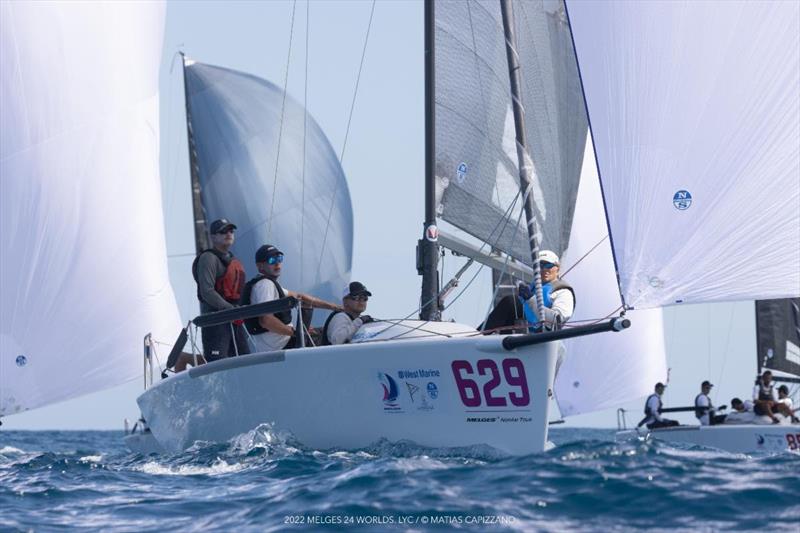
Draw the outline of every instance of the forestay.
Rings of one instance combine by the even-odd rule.
[[[759,372],[763,369],[770,369],[800,378],[800,298],[785,299],[760,301],[755,302],[758,355],[757,367]]]
[[[142,339],[149,330],[158,340],[171,341],[181,326],[168,276],[158,173],[158,76],[166,9],[162,2],[128,3],[1,2],[0,7],[1,140],[0,145],[0,295],[0,415],[7,415],[106,388],[142,376]]]
[[[438,2],[435,9],[436,25],[436,159],[437,193],[441,218],[529,265],[531,260],[524,217],[520,216],[519,180],[505,41],[499,4],[495,1],[471,1],[467,2]],[[541,245],[561,253],[567,246],[587,129],[584,107],[570,34],[562,2],[514,2],[522,77],[528,150],[533,162],[533,192]]]
[[[611,408],[650,393],[655,382],[668,380],[661,309],[627,311],[633,326],[615,334],[601,334],[564,340],[565,355],[555,379],[555,393],[561,415],[565,417]],[[578,303],[570,323],[578,324],[618,315],[622,306],[615,273],[599,182],[590,142],[587,146],[568,250],[562,258],[562,271],[567,273],[564,278],[576,291]]]
[[[187,61],[185,82],[203,206],[207,221],[227,217],[239,227],[233,251],[242,261],[251,276],[255,275],[254,252],[262,244],[273,244],[286,254],[281,283],[291,289],[308,292],[330,301],[341,299],[341,288],[349,281],[352,259],[353,220],[349,190],[337,156],[319,125],[301,105],[272,83],[251,75],[220,67]]]
[[[728,2],[634,1],[630,2],[571,2],[567,3],[595,144],[622,289],[627,305],[648,308],[677,303],[774,298],[800,295],[800,66],[800,2]]]

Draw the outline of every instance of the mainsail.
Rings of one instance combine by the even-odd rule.
[[[239,227],[233,251],[242,261],[250,275],[255,275],[254,252],[262,244],[273,244],[285,253],[286,261],[281,281],[286,288],[310,293],[330,301],[340,301],[342,287],[349,281],[352,259],[353,220],[349,192],[342,167],[324,132],[303,106],[284,93],[282,89],[263,79],[230,69],[188,61],[185,70],[187,104],[196,168],[205,220],[227,217]]]
[[[8,415],[113,386],[141,376],[143,336],[149,331],[158,340],[171,341],[180,328],[180,318],[168,278],[158,165],[158,73],[161,56],[165,9],[163,2],[123,3],[1,2],[0,7],[0,132],[0,262],[0,415]]]
[[[800,296],[800,71],[800,2],[767,2],[621,1],[617,2],[568,2],[567,6],[581,72],[623,295],[629,307],[648,308],[680,303],[763,299]]]
[[[756,313],[757,351],[757,367],[760,373],[762,369],[770,369],[781,373],[800,378],[800,298],[758,301],[755,304]]]
[[[436,4],[436,160],[437,192],[441,195],[440,218],[530,266],[531,260],[519,191],[519,179],[505,42],[499,1],[475,1],[471,2],[440,2]],[[587,130],[587,124],[570,34],[562,2],[513,2],[523,85],[522,99],[525,110],[525,127],[529,143],[528,150],[533,163],[533,193],[541,246],[561,253],[567,247]]]

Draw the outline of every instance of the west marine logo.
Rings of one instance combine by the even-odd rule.
[[[399,390],[396,382],[389,374],[378,372],[378,378],[383,390],[383,402],[385,411],[400,411],[401,409],[397,401],[398,400]]]

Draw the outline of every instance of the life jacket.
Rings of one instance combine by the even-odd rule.
[[[655,395],[658,400],[658,407],[657,412],[661,413],[662,403],[660,397],[656,393],[649,395],[645,403],[644,414],[648,417],[654,416],[654,414],[649,407],[650,399]]]
[[[544,307],[551,308],[553,303],[551,294],[558,290],[567,289],[572,293],[574,305],[576,305],[576,301],[574,289],[568,284],[560,279],[557,279],[552,282],[542,285],[542,291]],[[541,326],[535,309],[531,307],[527,300],[519,299],[522,301],[524,314],[526,319],[531,325],[531,331],[538,330]],[[533,285],[530,290],[534,291]]]
[[[710,398],[707,407],[698,405],[698,402],[701,396],[705,394],[701,393],[695,397],[694,406],[695,404],[695,414],[696,418],[701,419],[705,415],[710,413],[712,405]]]
[[[250,305],[253,287],[259,282],[265,279],[269,280],[275,285],[279,298],[283,298],[287,295],[279,283],[272,277],[262,274],[250,280],[245,284],[240,303],[243,305]],[[259,317],[253,317],[245,319],[244,323],[247,330],[251,335],[261,334],[270,331],[259,324]],[[274,315],[285,324],[290,324],[292,320],[291,310],[274,313]]]
[[[771,401],[774,399],[773,392],[773,387],[772,383],[769,387],[765,386],[759,379],[758,385],[759,389],[758,399],[764,401]]]
[[[241,262],[230,254],[224,253],[212,248],[202,251],[194,260],[192,266],[192,273],[195,281],[198,282],[198,274],[197,270],[200,256],[207,252],[213,253],[222,263],[226,269],[223,275],[216,277],[215,289],[228,303],[235,304],[239,302],[245,282],[246,275],[245,270]],[[203,301],[198,283],[197,295],[198,299]]]
[[[329,340],[328,335],[328,329],[331,321],[334,316],[340,313],[345,313],[345,311],[334,311],[328,316],[324,324],[322,331],[322,335],[321,346],[333,345]],[[353,317],[348,314],[351,320],[355,320]]]

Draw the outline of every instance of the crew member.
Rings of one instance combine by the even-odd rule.
[[[701,393],[696,396],[695,401],[695,415],[702,425],[714,425],[723,423],[725,420],[725,415],[719,415],[715,414],[715,409],[709,395],[713,384],[706,380],[701,383]]]
[[[789,394],[789,388],[785,385],[781,385],[778,389],[778,395],[777,406],[779,411],[784,415],[790,417],[793,423],[799,423],[798,419],[795,415],[796,409],[793,408],[793,401]]]
[[[487,334],[493,333],[499,328],[509,327],[509,329],[500,329],[501,334],[513,333],[513,327],[518,319],[524,318],[527,322],[531,331],[548,331],[560,329],[565,322],[573,315],[576,300],[573,288],[568,284],[559,278],[560,261],[558,256],[555,252],[548,250],[539,251],[539,264],[541,273],[542,293],[544,304],[544,316],[542,321],[537,315],[537,305],[533,285],[520,284],[517,289],[517,295],[508,295],[501,299],[489,315],[482,329]]]
[[[772,372],[766,369],[757,380],[753,390],[754,411],[758,416],[769,416],[775,425],[781,422],[775,415],[773,411],[777,408],[777,398],[772,381]]]
[[[743,402],[740,398],[733,398],[731,401],[731,406],[733,410],[730,414],[728,414],[725,420],[725,424],[753,424],[756,416],[753,410],[753,403],[748,400]]]
[[[283,288],[278,281],[285,255],[273,245],[263,245],[256,251],[255,260],[259,275],[247,282],[242,300],[244,305],[267,302],[290,296],[297,298],[308,308],[303,310],[303,321],[307,329],[310,324],[312,308],[321,308],[340,311],[340,306],[309,295],[300,293]],[[246,319],[245,323],[250,334],[254,351],[263,352],[292,348],[296,347],[295,330],[292,324],[291,310]]]
[[[373,322],[373,318],[363,313],[366,309],[368,298],[372,295],[363,284],[357,281],[353,281],[344,288],[342,302],[343,310],[331,313],[324,324],[322,332],[322,345],[332,345],[349,343],[356,332],[362,325]]]
[[[243,265],[233,255],[229,249],[234,245],[236,225],[223,218],[212,222],[209,228],[212,247],[200,253],[192,264],[192,272],[197,285],[197,296],[200,302],[200,312],[204,314],[234,308],[239,301],[246,277]],[[201,328],[203,351],[206,360],[210,362],[227,357],[249,353],[247,335],[241,323],[226,323]]]
[[[665,427],[670,427],[679,425],[678,421],[668,419],[661,417],[662,406],[662,402],[661,398],[666,387],[663,383],[659,382],[654,387],[655,392],[648,397],[646,401],[644,410],[645,418],[637,426],[646,425],[648,429],[653,429]]]

